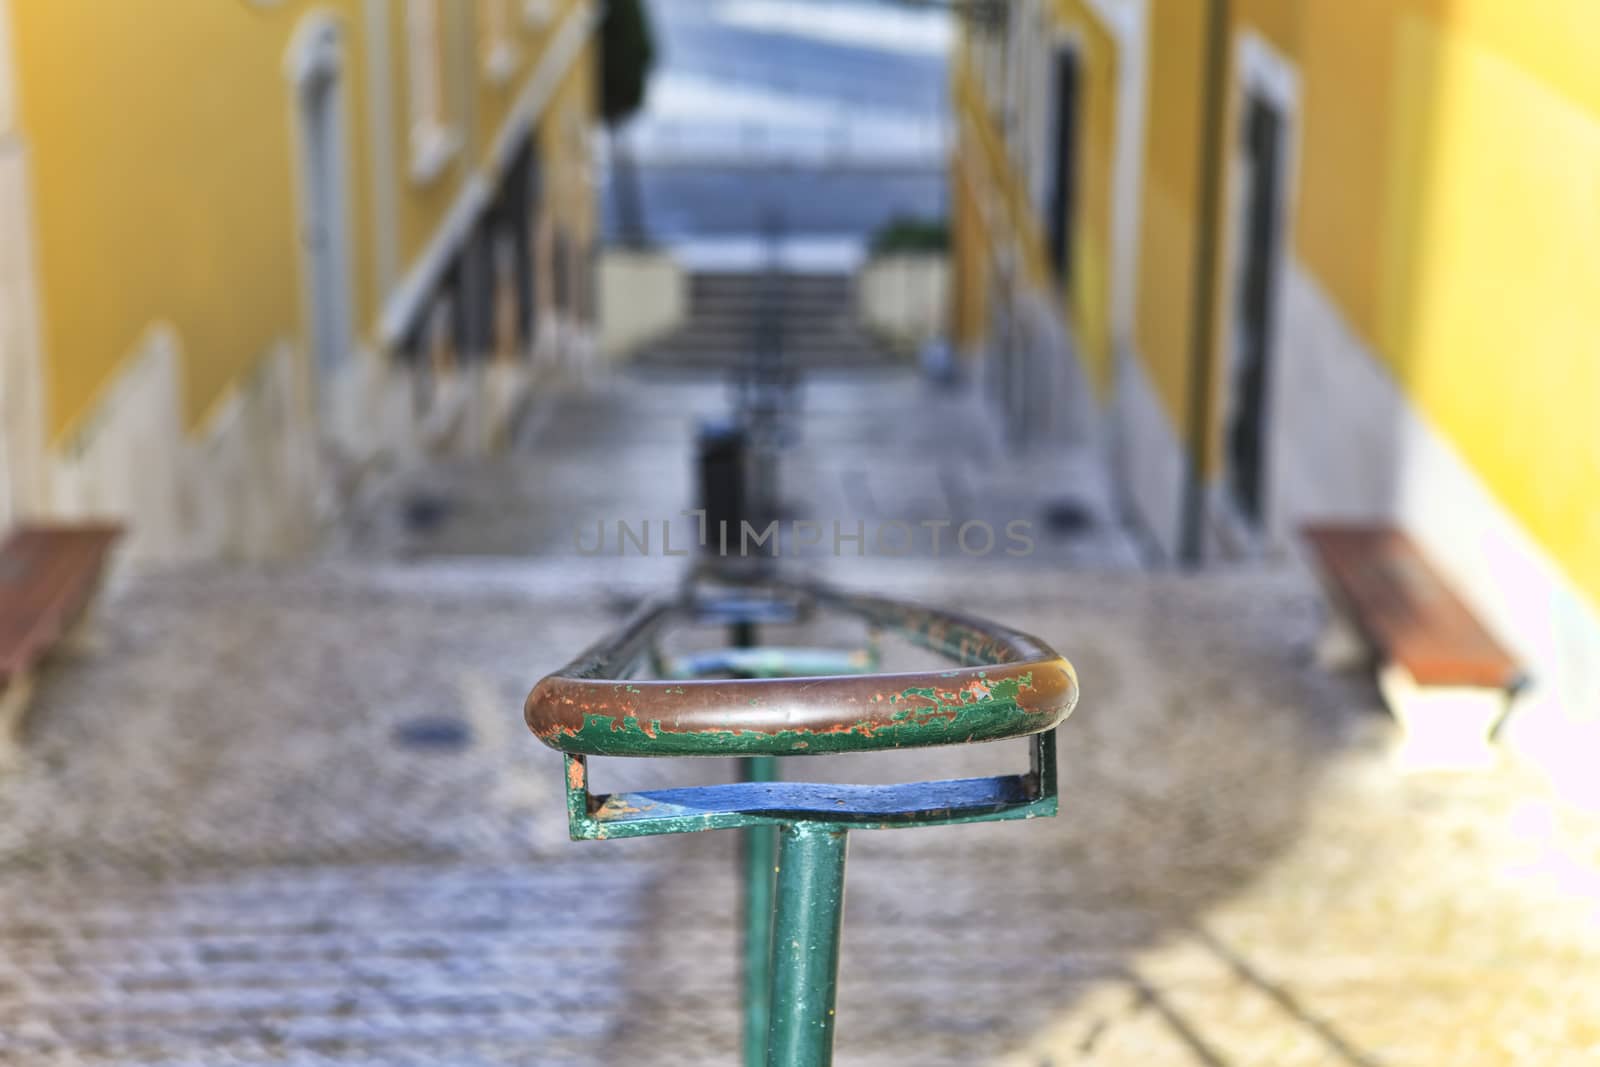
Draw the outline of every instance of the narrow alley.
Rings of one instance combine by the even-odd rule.
[[[1600,39],[1600,4],[1445,0],[165,0],[164,4],[0,1],[0,1067],[1598,1067],[1600,1059],[1600,329],[1600,79],[1585,44]]]
[[[0,778],[0,1056],[26,1063],[730,1063],[737,1034],[734,834],[583,844],[566,841],[559,760],[529,737],[516,712],[529,685],[614,623],[626,604],[675,582],[681,558],[581,555],[572,528],[591,518],[674,516],[690,497],[692,423],[728,403],[717,376],[621,375],[531,413],[505,456],[440,464],[384,494],[326,557],[307,566],[184,570],[136,576],[106,601],[88,646],[52,673],[39,696],[22,761]],[[1592,1047],[1600,936],[1574,943],[1556,888],[1544,897],[1509,879],[1519,867],[1546,865],[1558,884],[1564,850],[1592,846],[1594,827],[1550,824],[1534,850],[1520,834],[1546,810],[1523,779],[1397,778],[1383,755],[1391,727],[1358,681],[1326,677],[1309,664],[1317,601],[1294,575],[1242,570],[1191,577],[1147,572],[1092,478],[1050,486],[1003,462],[974,398],[892,368],[831,375],[802,387],[794,456],[783,464],[786,506],[821,516],[871,499],[882,513],[1032,517],[1068,493],[1090,514],[1083,530],[1038,544],[1053,563],[986,558],[802,559],[845,582],[1001,617],[1065,649],[1084,680],[1083,706],[1061,730],[1063,813],[1052,821],[856,835],[841,992],[842,1063],[1361,1064],[1581,1063],[1557,1050]],[[874,781],[986,773],[1021,756],[1016,744],[788,764],[784,773]],[[601,781],[634,784],[724,780],[725,761],[601,761]]]

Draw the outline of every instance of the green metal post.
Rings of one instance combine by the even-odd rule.
[[[743,976],[744,1021],[743,1042],[745,1067],[762,1067],[767,1061],[766,1051],[772,976],[772,942],[774,870],[778,861],[778,847],[775,826],[756,826],[743,830],[742,860],[744,872],[743,914],[744,934]],[[744,781],[768,782],[777,780],[777,759],[767,756],[740,759],[740,779]]]
[[[771,990],[771,960],[774,870],[777,860],[777,843],[775,827],[759,826],[743,830],[741,865],[743,870],[743,994],[744,1012],[743,1035],[745,1067],[761,1067],[765,1064]],[[773,756],[746,757],[738,761],[738,780],[760,782],[776,781],[778,763]],[[754,623],[740,621],[731,626],[730,643],[736,648],[752,648],[758,643],[758,630]]]
[[[769,1067],[828,1067],[832,1061],[837,976],[840,952],[847,831],[841,827],[811,823],[786,824],[781,828],[773,938],[773,973],[770,1028],[766,1062]]]

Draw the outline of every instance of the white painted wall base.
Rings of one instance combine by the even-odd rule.
[[[1409,406],[1375,356],[1348,326],[1337,308],[1297,260],[1291,260],[1284,274],[1281,365],[1269,367],[1268,532],[1276,541],[1293,542],[1295,525],[1305,517],[1356,518],[1392,515],[1400,493],[1400,466]]]
[[[150,329],[116,376],[104,387],[97,404],[63,443],[50,450],[47,466],[47,511],[58,517],[116,519],[128,525],[128,533],[116,558],[123,561],[169,560],[187,555],[188,536],[183,519],[182,475],[185,466],[178,339],[170,328],[160,324]]]
[[[187,543],[184,554],[197,557],[259,559],[286,555],[309,547],[315,532],[319,469],[315,427],[295,349],[285,342],[278,345],[217,408],[215,414],[186,449],[187,464],[182,486]]]
[[[321,528],[338,518],[366,483],[408,468],[430,454],[475,455],[497,450],[507,442],[512,422],[532,388],[550,378],[572,376],[556,366],[540,372],[527,361],[477,363],[441,372],[387,365],[371,354],[356,353],[339,379],[326,383],[315,407],[310,399],[304,357],[286,341],[279,344],[221,400],[192,439],[182,433],[178,343],[170,328],[153,328],[76,433],[49,455],[48,513],[61,517],[112,518],[127,524],[129,534],[117,559],[133,566],[193,559],[268,559],[293,555],[312,547]],[[595,362],[584,331],[577,331],[560,353],[563,364]]]
[[[1113,438],[1111,446],[1115,478],[1125,495],[1128,506],[1162,554],[1169,560],[1177,555],[1181,523],[1181,504],[1185,474],[1185,451],[1138,353],[1128,352],[1119,355],[1113,401]]]
[[[198,434],[189,439],[182,431],[178,341],[169,327],[153,327],[81,426],[49,456],[48,513],[60,517],[117,519],[129,528],[118,558],[135,564],[197,558],[266,558],[306,548],[313,534],[317,463],[314,428],[308,412],[298,356],[287,343],[280,343],[218,404]]]
[[[1097,446],[1101,440],[1102,420],[1093,389],[1078,356],[1075,341],[1050,295],[1035,291],[1021,291],[1009,302],[1009,311],[1000,312],[983,354],[982,372],[987,393],[997,397],[1008,441],[1030,447],[1049,445]]]

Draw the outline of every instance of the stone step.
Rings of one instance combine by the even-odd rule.
[[[760,272],[718,272],[705,271],[691,273],[688,278],[693,289],[723,289],[728,291],[759,289],[776,284],[790,291],[821,291],[832,292],[853,290],[855,283],[855,276],[842,273],[788,273],[777,275]]]
[[[764,316],[693,316],[679,332],[702,335],[708,337],[730,336],[745,339],[767,332],[774,325],[780,327],[784,336],[866,336],[854,317],[829,313],[815,316],[787,315],[779,317],[775,323]]]
[[[688,370],[722,369],[731,370],[749,361],[748,352],[732,350],[720,351],[663,349],[641,354],[634,359],[639,366],[653,368],[680,368]],[[890,360],[878,352],[868,349],[843,351],[829,349],[810,352],[805,351],[786,354],[786,360],[789,365],[803,369],[838,369],[888,364]]]
[[[728,284],[719,282],[697,284],[691,280],[688,294],[691,310],[698,312],[733,310],[765,311],[775,306],[812,311],[830,308],[853,310],[858,302],[854,282],[846,281],[837,285],[817,286],[812,285],[798,286],[787,282],[777,285],[766,282]]]
[[[781,338],[776,346],[757,336],[691,332],[670,337],[654,346],[657,351],[726,353],[781,352],[785,361],[803,353],[846,353],[861,354],[878,353],[878,347],[867,338],[849,333],[817,333]]]

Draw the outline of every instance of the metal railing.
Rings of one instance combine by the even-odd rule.
[[[1069,715],[1078,697],[1077,679],[1069,662],[1036,638],[971,616],[771,577],[711,592],[695,576],[675,595],[646,605],[622,626],[535,687],[524,706],[528,726],[540,740],[564,754],[570,832],[574,839],[605,839],[726,829],[744,830],[744,1057],[746,1065],[821,1065],[831,1063],[847,839],[849,831],[996,821],[1054,815],[1058,809],[1054,728]],[[776,781],[774,757],[882,751],[1017,738],[1032,738],[1030,765],[1025,772],[984,778],[869,786]],[[590,793],[587,762],[590,756],[741,756],[742,782],[608,795]],[[810,617],[820,609],[865,623],[873,637],[860,649],[779,649],[760,646],[760,625]],[[710,621],[728,626],[729,650],[673,660],[662,653],[660,640],[676,625]],[[894,635],[948,659],[946,670],[876,674],[878,639]],[[660,677],[639,677],[648,665]]]

